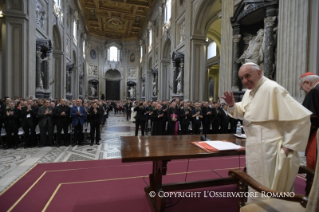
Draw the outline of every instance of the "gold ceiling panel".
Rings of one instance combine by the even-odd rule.
[[[155,0],[80,0],[80,5],[83,17],[85,18],[85,21],[90,34],[96,35],[100,37],[115,39],[134,39],[138,38],[144,24],[149,13],[151,9],[154,4]]]

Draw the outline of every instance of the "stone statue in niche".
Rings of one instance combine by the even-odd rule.
[[[145,94],[145,82],[143,82],[142,85],[142,95],[144,98]]]
[[[181,83],[182,79],[182,71],[179,71],[179,74],[176,79],[177,83],[177,94],[181,94],[182,92],[182,83],[181,85],[182,81]]]
[[[244,64],[248,62],[252,62],[259,65],[262,70],[263,70],[264,54],[264,45],[265,47],[264,40],[264,31],[265,30],[261,29],[257,32],[257,35],[250,40],[249,43],[248,47],[236,62],[239,63]]]
[[[152,81],[153,87],[153,96],[157,96],[157,77],[156,77],[154,78],[153,79],[153,83]]]
[[[96,89],[93,84],[90,84],[90,86],[91,96],[95,96],[96,94]]]
[[[135,96],[135,87],[133,86],[131,87],[130,88],[129,92],[130,94],[130,98],[134,98]]]

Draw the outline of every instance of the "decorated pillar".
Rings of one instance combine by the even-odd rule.
[[[239,47],[239,43],[241,39],[241,34],[235,34],[237,35],[233,35],[233,59],[232,76],[232,90],[239,90],[239,79],[238,74],[239,66],[237,62],[238,59],[240,54]]]
[[[265,33],[264,37],[265,41],[264,40],[265,44],[264,52],[265,50],[264,57],[264,75],[269,78],[269,76],[273,74],[274,68],[274,45],[274,35],[273,31],[275,23],[276,17],[277,16],[270,16],[272,17],[267,17],[264,19]]]

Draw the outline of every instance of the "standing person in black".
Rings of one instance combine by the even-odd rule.
[[[142,136],[144,136],[144,132],[146,120],[147,112],[146,114],[147,110],[148,112],[146,102],[144,102],[144,105],[141,101],[138,106],[134,108],[134,111],[136,111],[136,115],[135,122],[136,127],[135,132],[135,136],[139,135],[138,134],[139,126],[141,126],[141,130]]]
[[[181,130],[181,134],[184,135],[189,134],[188,129],[188,128],[190,124],[191,119],[192,121],[192,110],[189,105],[189,103],[184,103],[184,104],[180,109],[180,118]]]
[[[202,108],[203,117],[202,121],[203,127],[203,134],[209,134],[210,124],[210,122],[212,114],[211,108],[209,106],[208,102],[205,102],[203,107]]]
[[[133,106],[131,101],[129,99],[128,101],[124,106],[124,107],[126,111],[127,121],[130,119],[131,119],[131,110]]]
[[[214,134],[218,134],[219,132],[219,114],[220,112],[217,107],[218,107],[216,103],[213,103],[212,106],[211,110],[212,112],[211,120],[212,126],[212,132],[210,133]]]
[[[220,133],[222,134],[226,134],[228,133],[228,129],[230,122],[230,117],[227,112],[227,105],[223,105],[220,109],[220,121],[221,125],[219,126],[221,126]]]
[[[90,146],[93,146],[94,142],[94,134],[95,136],[95,140],[97,145],[99,145],[100,135],[100,125],[102,117],[101,114],[101,107],[99,110],[98,105],[96,102],[93,102],[88,112],[89,119],[91,128],[90,132],[90,136],[91,140]]]
[[[7,109],[5,110],[4,115],[4,125],[6,133],[7,141],[7,148],[11,148],[13,146],[14,149],[17,149],[18,145],[19,138],[18,137],[18,126],[19,122],[20,112],[17,108],[14,107],[14,102],[10,102]],[[13,132],[14,136],[12,138],[12,134]]]
[[[164,114],[162,110],[162,106],[159,104],[157,104],[156,107],[156,109],[152,112],[151,117],[153,122],[152,133],[151,135],[164,135],[163,127],[164,118]]]
[[[193,130],[193,134],[200,134],[201,120],[203,117],[203,115],[200,104],[198,103],[196,103],[195,106],[195,108],[192,113]]]
[[[38,111],[37,115],[39,119],[40,137],[41,137],[40,144],[40,146],[45,146],[47,143],[46,133],[48,133],[49,145],[52,146],[53,144],[53,137],[54,127],[52,118],[53,116],[53,109],[50,105],[50,100],[45,100],[44,105],[38,109]]]
[[[165,135],[166,128],[166,124],[168,119],[167,117],[167,113],[169,108],[169,101],[165,100],[167,101],[164,101],[162,108],[162,110],[164,114],[163,127],[163,131]]]
[[[169,107],[167,115],[168,121],[168,134],[171,135],[178,135],[179,126],[178,125],[179,114],[179,110],[176,106],[176,102],[174,100],[171,104],[170,109]]]
[[[25,141],[25,148],[32,147],[36,145],[36,131],[35,133],[36,122],[35,120],[37,115],[37,111],[35,107],[31,105],[33,104],[33,102],[30,98],[27,102],[27,106],[22,107],[20,112],[21,116],[21,127],[22,127],[24,131]],[[31,132],[31,137],[30,135]]]
[[[61,132],[63,128],[64,145],[69,145],[69,136],[68,129],[70,121],[70,107],[66,105],[66,100],[61,98],[60,105],[55,108],[54,111],[54,116],[56,121],[57,129],[57,146],[58,148],[61,144]]]

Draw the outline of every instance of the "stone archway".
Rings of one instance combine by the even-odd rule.
[[[52,75],[50,75],[54,77],[54,82],[52,85],[52,97],[62,99],[65,95],[65,90],[63,89],[65,84],[66,79],[65,78],[66,74],[64,70],[63,51],[61,39],[61,34],[58,26],[54,24],[53,29],[53,60],[52,62],[53,66],[52,71]]]
[[[121,73],[118,70],[114,69],[109,69],[105,74],[105,96],[106,100],[120,100],[121,98],[122,77]]]

